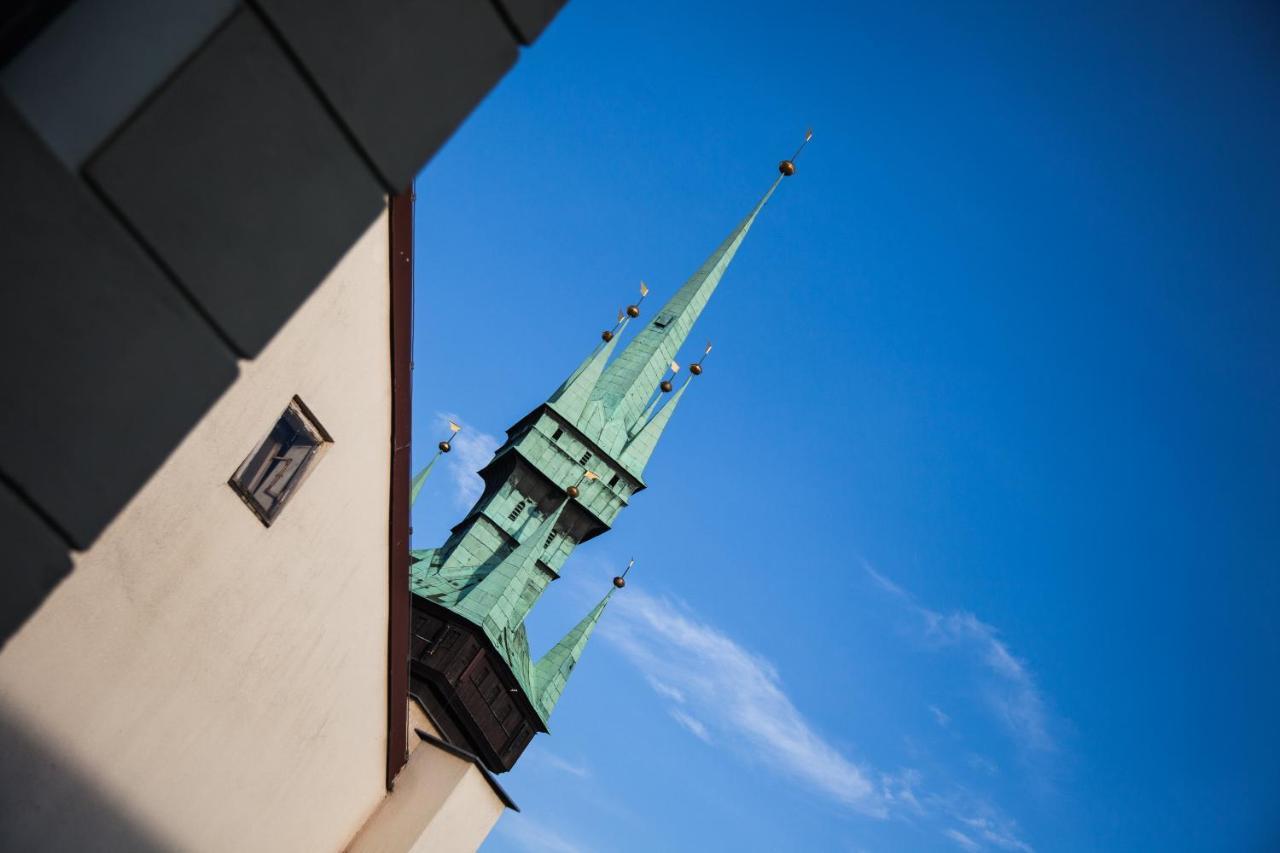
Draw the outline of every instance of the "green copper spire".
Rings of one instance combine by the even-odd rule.
[[[549,399],[551,406],[571,421],[577,420],[583,415],[583,410],[607,363],[614,351],[622,333],[625,329],[631,318],[624,315],[612,332],[612,336],[609,340],[601,342],[574,372]]]
[[[762,198],[703,264],[608,367],[592,392],[591,400],[600,402],[611,420],[621,421],[625,428],[601,444],[608,452],[617,453],[629,430],[643,411],[654,389],[688,335],[719,283],[758,215],[776,189],[783,176],[779,175]],[[588,434],[597,439],[604,438],[606,430],[592,431],[589,426]]]
[[[411,507],[415,502],[420,492],[440,455],[438,451],[437,453],[425,467],[414,477],[411,487],[410,502]]]
[[[649,419],[641,424],[639,430],[622,451],[620,461],[624,468],[641,475],[661,435],[693,377],[688,376],[683,384],[675,393],[670,400]]]
[[[492,458],[478,473],[484,485],[477,499],[440,547],[413,551],[410,573],[415,623],[413,673],[441,696],[443,712],[455,716],[467,737],[484,749],[490,766],[508,770],[536,730],[542,732],[612,595],[607,595],[540,660],[532,662],[524,620],[578,545],[608,531],[638,492],[647,487],[642,475],[663,433],[702,366],[696,361],[680,388],[673,388],[679,369],[674,360],[759,215],[784,177],[795,173],[793,161],[779,163],[779,177],[709,257],[652,317],[640,318],[640,304],[632,305],[550,397],[512,425]],[[634,319],[639,330],[624,347],[618,347],[622,331]],[[623,587],[625,572],[614,583]]]
[[[614,591],[610,589],[599,603],[550,650],[539,660],[534,668],[534,693],[531,698],[535,707],[544,721],[548,718],[561,697],[569,677],[579,660]]]

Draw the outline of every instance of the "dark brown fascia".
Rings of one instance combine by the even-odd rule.
[[[396,776],[406,761],[407,704],[409,693],[410,587],[409,560],[410,536],[410,473],[413,300],[413,272],[412,255],[414,191],[411,187],[389,199],[389,233],[391,306],[390,315],[390,363],[392,392],[390,449],[389,544],[389,581],[386,786],[391,791]]]

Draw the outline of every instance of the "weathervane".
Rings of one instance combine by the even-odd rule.
[[[626,312],[630,317],[635,318],[639,316],[640,312],[639,306],[649,294],[649,288],[642,279],[639,286],[641,295],[640,299],[635,303],[627,307]]]
[[[438,453],[446,453],[450,452],[452,448],[450,440],[462,429],[462,426],[450,420],[448,424],[450,435],[438,443]]]

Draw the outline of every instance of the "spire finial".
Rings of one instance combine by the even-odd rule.
[[[593,481],[597,480],[599,475],[595,472],[589,469],[585,469],[575,484],[570,486],[566,491],[570,499],[575,499],[579,497],[580,493],[580,488],[585,481]]]
[[[712,342],[708,341],[705,348],[703,356],[689,366],[689,370],[691,374],[696,376],[701,374],[703,372],[702,363],[712,350]]]
[[[806,131],[803,141],[791,158],[780,162],[778,167],[779,171],[784,177],[793,175],[796,170],[795,162],[807,143],[812,139],[813,133],[811,126]]]
[[[450,452],[452,448],[449,439],[463,428],[452,421],[448,421],[450,432],[449,437],[439,443],[437,452],[427,464],[414,478],[411,485],[410,498],[410,505],[414,504],[421,490],[435,463],[442,454]]]
[[[446,453],[450,452],[452,448],[451,444],[451,440],[463,427],[449,419],[448,426],[451,434],[438,443],[438,453]]]
[[[619,309],[615,325],[610,329],[603,331],[601,336],[603,341],[607,343],[612,340],[614,336],[619,330],[623,324],[627,316],[625,310]]]
[[[672,381],[678,373],[680,369],[679,363],[672,359],[669,366],[671,371],[670,377],[664,377],[659,386],[662,393],[668,393],[672,391],[673,386]]]
[[[649,289],[645,282],[641,280],[639,286],[641,296],[637,302],[627,307],[626,312],[628,316],[635,318],[639,316],[640,312],[639,306],[648,295]]]
[[[635,559],[633,556],[630,560],[624,571],[613,579],[613,583],[614,587],[620,589],[625,587],[626,583],[625,578],[628,573],[634,565]]]

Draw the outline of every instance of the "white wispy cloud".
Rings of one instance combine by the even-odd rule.
[[[438,412],[436,416],[443,434],[447,434],[448,424],[451,420],[464,428],[450,439],[452,451],[446,458],[447,469],[454,486],[455,503],[461,507],[470,508],[483,492],[483,482],[477,473],[492,457],[501,442],[497,437],[471,427],[454,412]]]
[[[993,678],[985,691],[989,706],[1019,744],[1028,750],[1051,751],[1056,747],[1049,733],[1044,700],[1029,669],[1024,662],[1014,657],[994,627],[980,620],[972,613],[961,611],[944,614],[919,607],[926,622],[926,638],[941,644],[964,647],[973,652]]]
[[[938,725],[944,727],[948,726],[951,720],[950,716],[945,712],[935,705],[929,705],[928,708]]]
[[[944,835],[952,840],[964,849],[970,851],[975,851],[979,849],[978,843],[968,836],[959,830],[954,828],[950,828],[944,831]]]
[[[789,698],[773,665],[674,603],[637,590],[616,603],[617,615],[602,632],[646,675],[659,692],[680,706],[672,709],[699,724],[693,729],[679,717],[675,718],[692,731],[699,726],[709,739],[716,728],[727,734],[723,742],[741,745],[755,758],[838,803],[865,814],[887,816],[883,793],[871,780],[876,776],[849,758],[820,735]]]
[[[536,761],[540,762],[553,769],[583,779],[588,778],[592,775],[591,770],[586,764],[571,761],[545,748],[542,748],[533,753]]]
[[[966,849],[993,849],[1009,851],[1016,853],[1035,853],[1034,848],[1020,837],[1020,830],[1016,820],[1006,814],[990,800],[963,786],[957,786],[944,795],[932,794],[925,798],[926,806],[943,822],[964,827],[963,831],[954,828],[945,833],[960,843],[950,832],[962,834],[973,846]]]
[[[1050,731],[1044,698],[1029,667],[1012,653],[995,628],[964,609],[944,613],[919,605],[911,594],[864,562],[864,570],[876,585],[899,600],[919,619],[924,641],[936,647],[953,647],[970,653],[988,675],[982,689],[989,707],[1020,747],[1028,751],[1045,752],[1054,750],[1056,745]]]
[[[646,679],[655,692],[664,697],[679,703],[684,703],[685,699],[684,695],[680,690],[654,678],[650,675],[646,675]]]
[[[711,743],[711,738],[706,726],[702,722],[681,710],[677,708],[673,708],[669,710],[670,715],[684,728],[696,737],[707,743]]]
[[[580,853],[585,849],[553,829],[521,813],[507,811],[498,823],[496,831],[518,848],[529,853]]]
[[[960,818],[978,837],[1003,850],[1019,851],[1019,853],[1034,853],[1033,848],[1015,835],[1015,828],[1010,822],[994,818],[990,816]]]
[[[886,773],[881,775],[881,795],[888,806],[892,809],[896,807],[899,812],[908,812],[918,815],[925,815],[927,811],[919,799],[916,792],[923,778],[919,771],[912,769],[906,769],[895,773]]]

